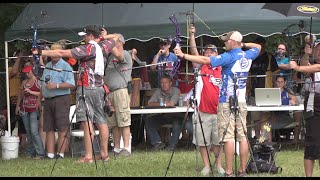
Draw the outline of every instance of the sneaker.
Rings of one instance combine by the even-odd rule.
[[[247,175],[245,171],[241,172],[238,171],[238,177],[246,177],[246,175]]]
[[[175,146],[174,145],[171,145],[167,146],[166,150],[168,151],[172,151],[175,150]]]
[[[62,159],[65,158],[60,155],[60,154],[56,154],[54,158],[55,159]]]
[[[225,175],[225,170],[222,168],[217,168],[218,176],[219,177],[224,177]]]
[[[152,148],[151,150],[153,151],[157,151],[163,149],[165,146],[165,144],[161,142],[160,143],[156,143]]]
[[[35,158],[35,155],[27,155],[26,158],[31,159]]]
[[[40,159],[44,159],[46,157],[37,155],[33,157],[33,159],[40,160]]]
[[[209,176],[210,171],[210,167],[204,167],[201,172],[201,175],[204,176]]]
[[[131,152],[127,151],[129,150],[123,149],[118,153],[118,156],[125,157],[127,157],[131,155]]]
[[[224,177],[234,177],[232,173],[229,174],[227,173],[226,172]]]

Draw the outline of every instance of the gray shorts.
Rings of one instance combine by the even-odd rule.
[[[80,97],[82,97],[82,88],[80,85],[77,89],[76,97],[76,101],[78,105],[76,114],[76,118],[77,122],[82,121],[87,121],[86,110],[88,110],[88,120],[92,121],[93,123],[102,124],[106,124],[106,120],[103,108],[104,104],[104,96],[105,92],[103,88],[104,87],[84,87],[84,92],[85,101],[87,106],[83,105],[85,104],[83,99],[82,98],[79,100]]]
[[[194,112],[193,117],[194,126],[193,129],[193,144],[197,145],[198,146],[209,146],[212,145],[210,144],[219,145],[219,137],[217,121],[217,115],[215,114],[211,114],[199,111],[199,114],[197,116]],[[202,122],[202,126],[205,139],[203,137],[201,126],[199,120],[199,116],[200,114],[200,117]],[[204,140],[206,141],[206,145],[205,144]]]

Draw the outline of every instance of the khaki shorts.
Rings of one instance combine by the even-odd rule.
[[[109,98],[112,104],[115,109],[115,111],[111,117],[108,117],[106,114],[108,125],[111,127],[126,127],[131,125],[130,103],[130,96],[129,96],[127,88],[122,88],[124,89],[119,89],[109,93]]]
[[[216,114],[212,114],[201,112],[199,111],[199,115],[193,114],[193,120],[194,124],[193,131],[193,144],[198,145],[196,146],[210,146],[211,144],[218,145],[219,145],[219,137],[217,121],[217,116]],[[201,125],[199,121],[199,116],[200,114],[201,122],[202,122],[203,134],[202,133]],[[205,144],[204,140],[206,141],[206,145]],[[205,139],[203,137],[204,135]]]
[[[234,140],[235,120],[234,115],[230,110],[229,103],[219,103],[218,108],[218,120],[219,118],[218,125],[219,135],[220,141],[226,142],[229,141]],[[236,141],[241,141],[246,140],[245,132],[247,132],[246,122],[247,110],[247,104],[244,102],[239,102],[239,113],[236,119],[236,124],[237,132]],[[227,127],[227,131],[225,136],[223,137],[225,131]]]

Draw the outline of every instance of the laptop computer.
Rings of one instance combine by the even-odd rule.
[[[256,106],[281,106],[281,92],[280,88],[255,88],[255,100]]]

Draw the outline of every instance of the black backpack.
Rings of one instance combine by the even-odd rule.
[[[272,146],[275,144],[267,143],[259,143],[255,141],[256,142],[251,143],[251,145],[253,153],[253,159],[252,156],[251,156],[249,161],[247,165],[246,171],[248,174],[253,173],[268,173],[277,174],[282,172],[282,168],[280,166],[276,166],[275,160],[275,156],[277,151],[280,151],[281,146],[280,146],[276,149]]]

